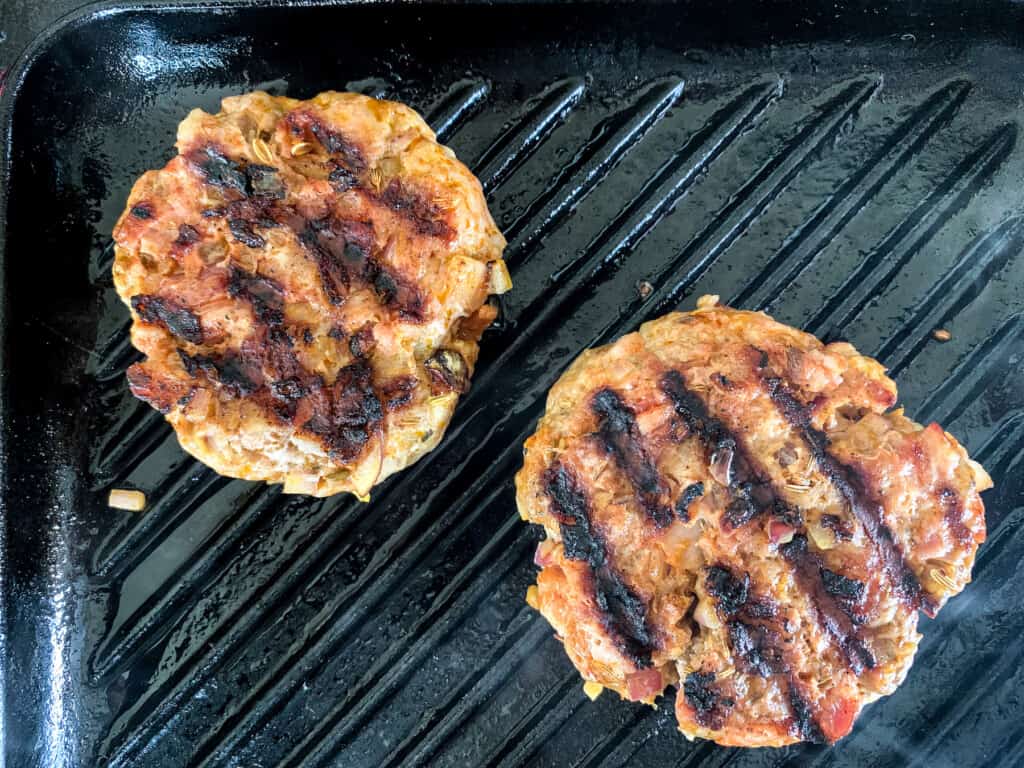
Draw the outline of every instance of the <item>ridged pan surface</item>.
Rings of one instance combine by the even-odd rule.
[[[81,15],[44,38],[9,82],[5,101],[11,134],[3,245],[3,752],[9,766],[622,766],[1015,766],[1023,764],[1024,554],[1024,149],[1021,132],[1024,15],[1019,6],[945,4],[895,11],[876,4],[797,4],[775,11],[725,2],[701,5],[223,6],[212,9],[113,6]],[[760,309],[825,338],[845,338],[888,364],[911,416],[944,424],[990,470],[997,487],[986,495],[989,532],[970,587],[930,623],[909,678],[896,694],[869,707],[849,737],[835,747],[745,751],[688,742],[676,732],[670,699],[656,711],[606,695],[591,703],[549,626],[524,603],[536,534],[518,520],[511,481],[548,389],[581,349],[610,341],[669,309],[690,308],[701,293],[716,293],[733,306]],[[317,501],[217,476],[184,454],[161,416],[129,395],[123,372],[136,357],[127,340],[129,317],[110,284],[111,230],[135,177],[171,157],[175,125],[194,105],[216,112],[220,97],[256,88],[302,97],[345,88],[398,99],[415,106],[480,178],[509,245],[506,257],[515,282],[498,325],[486,335],[476,378],[440,448],[378,489],[368,505],[348,496]],[[143,514],[107,509],[110,487],[140,488],[150,501]],[[932,338],[936,327],[953,333],[946,344]]]

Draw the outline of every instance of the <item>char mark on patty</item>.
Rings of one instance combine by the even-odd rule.
[[[705,590],[714,601],[716,611],[726,624],[734,657],[742,671],[762,677],[787,671],[781,655],[781,636],[771,621],[777,613],[774,604],[767,600],[758,599],[751,591],[749,573],[739,577],[728,566],[714,565],[706,569]]]
[[[359,187],[359,179],[353,172],[332,160],[330,163],[331,170],[328,175],[328,181],[336,192],[343,193]]]
[[[178,339],[198,345],[203,343],[204,333],[200,319],[189,308],[177,301],[155,295],[137,294],[131,298],[131,306],[144,322],[161,326]]]
[[[858,677],[866,669],[873,669],[877,664],[872,652],[861,637],[854,619],[857,607],[863,599],[865,587],[863,583],[832,571],[825,567],[819,557],[809,550],[806,536],[799,534],[778,549],[780,554],[792,568],[797,584],[807,596],[815,615],[816,622],[831,638],[842,653],[848,667]]]
[[[715,682],[716,678],[714,673],[691,672],[683,682],[683,694],[687,703],[694,711],[697,723],[703,727],[717,730],[723,727],[730,710],[735,705],[735,701],[727,696],[723,696]]]
[[[283,218],[283,223],[291,229],[316,263],[324,292],[329,302],[336,306],[342,304],[355,282],[370,287],[384,306],[408,321],[417,322],[423,320],[424,300],[420,290],[411,282],[391,270],[374,252],[374,233],[372,223],[346,220],[330,217],[314,220],[303,219],[296,211]]]
[[[730,643],[734,657],[738,661],[738,666],[743,672],[765,678],[775,674],[786,673],[786,668],[781,649],[781,640],[778,633],[772,628],[763,624],[751,623],[735,617],[727,622]]]
[[[689,485],[684,489],[676,503],[676,515],[682,522],[688,522],[690,518],[689,506],[704,494],[704,486],[703,482],[697,482]]]
[[[372,323],[366,323],[357,331],[350,336],[348,342],[349,350],[353,357],[358,358],[364,358],[368,357],[376,346],[376,341],[374,335]]]
[[[285,198],[286,188],[279,176],[277,168],[267,165],[251,163],[244,159],[229,157],[219,146],[208,144],[194,148],[185,154],[186,159],[198,172],[205,183],[220,189],[235,199],[254,199],[271,200]]]
[[[184,250],[201,239],[200,233],[192,226],[184,223],[179,225],[178,236],[174,242],[173,245]]]
[[[731,570],[723,566],[715,565],[707,569],[705,587],[709,595],[715,599],[716,610],[727,618],[739,613],[747,604],[750,593],[750,582],[748,573],[741,578],[736,577]]]
[[[865,591],[864,583],[822,567],[821,570],[822,580],[828,593],[855,604],[860,602],[863,598]]]
[[[218,147],[212,144],[208,144],[193,149],[186,153],[186,158],[197,170],[206,183],[224,190],[232,191],[243,197],[247,196],[248,180],[242,162],[228,156]]]
[[[767,513],[791,523],[799,523],[795,511],[782,504],[766,478],[758,471],[738,441],[725,424],[712,415],[701,398],[687,387],[684,377],[678,371],[669,370],[662,377],[660,384],[662,391],[669,399],[687,431],[701,441],[705,451],[707,461],[717,479],[723,479],[734,497],[723,512],[722,521],[727,530],[740,527],[761,514]]]
[[[960,546],[967,546],[973,538],[971,533],[963,521],[963,502],[956,490],[947,487],[942,489],[937,495],[944,514],[944,519],[951,532],[954,539]]]
[[[397,215],[409,223],[418,234],[448,240],[452,238],[454,233],[445,210],[422,194],[410,188],[398,179],[392,179],[379,197],[380,202]]]
[[[137,219],[144,220],[151,219],[154,214],[152,202],[144,201],[132,206],[130,212],[131,216]]]
[[[266,240],[261,236],[254,232],[253,222],[240,218],[232,218],[228,220],[229,228],[235,240],[240,243],[248,247],[256,249],[263,248],[266,244]]]
[[[321,145],[331,157],[349,171],[358,174],[367,170],[367,163],[359,146],[331,127],[320,117],[306,110],[297,110],[288,113],[285,120],[293,136],[309,142],[315,141]]]
[[[258,322],[269,325],[281,325],[284,321],[284,292],[282,287],[273,280],[250,273],[233,265],[230,271],[228,283],[228,294],[234,298],[239,298],[250,304]]]
[[[304,368],[295,352],[294,341],[284,325],[282,287],[272,280],[235,268],[228,277],[229,295],[247,301],[253,308],[255,319],[252,331],[239,350],[220,354],[190,354],[179,348],[178,353],[186,373],[193,378],[203,378],[218,385],[229,395],[248,399],[259,405],[266,414],[291,425],[321,442],[331,459],[340,464],[347,464],[356,459],[375,434],[382,430],[383,406],[374,388],[373,371],[367,360],[360,359],[340,369],[333,384],[328,385],[319,375]],[[405,381],[395,380],[389,392],[389,407],[398,409],[409,400],[412,387]]]
[[[327,179],[338,193],[361,187],[358,176],[368,171],[368,164],[358,145],[328,125],[326,121],[308,111],[303,110],[289,113],[286,120],[293,135],[305,141],[317,141],[331,157],[330,163],[333,167]],[[448,240],[454,235],[447,210],[424,194],[411,188],[398,178],[392,178],[382,190],[369,188],[365,190],[371,197],[407,222],[417,234]]]
[[[384,410],[390,412],[401,409],[411,402],[414,391],[418,385],[419,381],[416,376],[409,375],[392,378],[381,385],[381,394]]]
[[[726,624],[731,649],[737,668],[745,673],[766,678],[773,675],[781,676],[786,687],[794,735],[806,741],[822,743],[826,740],[818,722],[820,715],[814,711],[802,691],[802,684],[798,675],[790,666],[785,656],[786,640],[774,603],[756,595],[751,587],[748,573],[740,577],[726,565],[718,564],[707,569],[705,583],[707,594],[715,600],[717,611]]]
[[[464,358],[457,350],[441,349],[424,361],[424,366],[430,376],[432,394],[439,395],[450,392],[463,393],[469,389],[469,370]]]
[[[791,729],[794,735],[807,742],[817,744],[827,744],[828,740],[814,715],[810,703],[799,690],[799,686],[792,683],[789,692],[789,700],[792,717]]]
[[[671,524],[673,517],[671,507],[667,504],[668,490],[647,452],[633,411],[613,389],[603,388],[593,395],[590,408],[600,421],[595,436],[602,450],[611,457],[620,470],[624,473],[644,511],[657,528],[664,528]]]
[[[602,624],[620,652],[638,668],[651,667],[651,654],[655,647],[655,642],[647,621],[645,603],[626,583],[609,558],[606,544],[601,533],[592,523],[588,499],[574,473],[559,461],[544,472],[544,486],[555,516],[559,521],[565,554],[568,559],[585,562],[590,566],[595,600],[601,615]]]
[[[789,506],[754,459],[744,451],[724,424],[713,417],[699,397],[685,388],[685,382],[680,374],[670,370],[663,381],[663,388],[670,396],[690,431],[702,437],[706,445],[717,446],[710,462],[721,461],[721,451],[733,451],[729,468],[731,499],[723,516],[723,522],[734,527],[738,521],[747,520],[769,509],[773,516],[790,523],[800,523],[801,517],[799,511]],[[780,550],[793,571],[797,584],[807,597],[817,622],[840,650],[852,671],[857,674],[876,665],[873,656],[859,636],[851,616],[855,602],[835,595],[828,587],[837,585],[841,576],[825,569],[818,558],[808,551],[806,536],[798,535]],[[722,575],[712,571],[712,575],[722,582]],[[727,592],[722,596],[728,600]]]
[[[135,363],[127,369],[127,377],[132,394],[150,405],[161,413],[167,415],[176,404],[181,404],[182,398],[188,397],[191,391],[190,386],[176,379],[165,376],[154,376],[147,370],[143,364]]]
[[[320,387],[315,394],[318,400],[313,409],[313,416],[305,426],[308,431],[321,438],[332,460],[341,463],[349,463],[361,453],[364,447],[381,428],[383,417],[382,405],[373,387],[372,370],[366,361],[358,360],[340,370],[333,385]]]
[[[223,355],[190,354],[178,348],[178,355],[187,374],[194,379],[203,374],[209,380],[219,383],[230,395],[243,397],[254,394],[260,387],[260,383],[247,371],[241,358],[237,355],[231,353]]]
[[[423,294],[415,283],[405,278],[384,262],[376,251],[372,222],[345,221],[333,216],[308,220],[292,206],[280,202],[286,195],[286,189],[275,167],[229,158],[215,145],[205,145],[192,150],[186,156],[207,183],[232,193],[234,197],[223,210],[233,239],[249,248],[260,249],[267,245],[267,239],[256,230],[286,226],[315,260],[325,295],[334,306],[341,305],[355,282],[370,287],[385,307],[409,322],[422,322],[425,310]],[[417,232],[447,236],[451,234],[443,220],[443,211],[394,180],[380,197],[381,202],[412,223]],[[343,166],[334,161],[332,184],[347,186],[354,177],[353,172],[365,168],[361,154],[312,116],[307,115],[295,124],[307,130],[334,155],[340,155]]]
[[[284,183],[278,175],[278,169],[272,166],[257,164],[249,164],[244,168],[247,179],[247,196],[269,199],[283,199],[286,195],[286,188]]]
[[[848,541],[852,540],[853,532],[849,524],[838,515],[830,514],[825,514],[821,516],[820,521],[823,527],[831,531],[835,536],[838,541]]]
[[[925,592],[916,576],[907,563],[899,545],[884,519],[884,507],[869,489],[866,479],[857,469],[838,460],[829,449],[829,440],[825,434],[812,426],[809,410],[799,402],[788,386],[780,377],[767,376],[763,380],[769,394],[783,416],[801,436],[823,475],[827,477],[842,497],[869,537],[897,594],[905,604],[915,610],[920,608],[933,617],[939,605]]]

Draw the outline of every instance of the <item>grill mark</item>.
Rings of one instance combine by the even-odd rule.
[[[373,332],[373,324],[367,323],[355,333],[350,336],[348,344],[350,352],[355,358],[362,358],[368,356],[370,352],[374,349],[376,343]]]
[[[684,378],[678,371],[668,370],[662,377],[660,384],[662,392],[667,395],[689,432],[697,437],[704,446],[708,465],[724,466],[729,481],[727,486],[734,498],[723,513],[722,522],[725,529],[735,529],[766,512],[793,524],[800,524],[798,514],[781,503],[765,477],[756,468],[732,433],[722,422],[711,415],[702,399],[687,388]]]
[[[766,678],[775,674],[783,674],[787,672],[780,648],[781,639],[778,634],[764,625],[748,623],[739,619],[732,619],[727,622],[730,643],[739,668],[744,672]]]
[[[789,693],[790,708],[793,713],[793,719],[792,730],[804,741],[816,744],[824,744],[829,743],[821,727],[817,722],[810,704],[800,691],[799,683],[791,682]]]
[[[372,247],[373,237],[372,228],[366,224],[348,223],[328,218],[316,220],[302,220],[301,226],[295,226],[290,220],[285,223],[295,231],[300,242],[315,258],[324,290],[330,303],[336,305],[344,303],[344,293],[351,288],[351,273],[365,263],[368,250]]]
[[[358,281],[372,289],[385,307],[397,312],[400,317],[412,322],[421,322],[424,315],[424,299],[417,286],[389,269],[374,252],[374,229],[370,222],[346,221],[331,216],[314,220],[306,219],[292,209],[280,215],[278,220],[291,230],[316,263],[322,287],[329,302],[336,306],[342,304],[354,281]]]
[[[285,120],[293,135],[307,141],[315,140],[349,171],[360,173],[366,170],[367,163],[359,146],[331,127],[321,118],[306,110],[297,110],[287,113]]]
[[[227,156],[219,147],[209,144],[192,149],[184,156],[198,171],[206,183],[224,190],[232,190],[242,196],[247,196],[248,181],[241,162]]]
[[[440,206],[420,193],[408,188],[397,178],[391,180],[378,200],[397,215],[409,222],[417,233],[422,235],[449,240],[453,237],[454,231],[447,219],[447,214]]]
[[[802,692],[800,680],[791,670],[785,658],[784,650],[785,644],[779,627],[774,603],[752,593],[748,573],[739,578],[728,566],[717,564],[706,569],[705,590],[715,601],[717,611],[726,624],[734,660],[741,671],[766,678],[773,675],[780,675],[785,683],[792,717],[791,732],[802,740],[814,743],[827,743],[818,721],[818,716]]]
[[[710,567],[707,571],[705,586],[706,590],[716,601],[716,608],[727,616],[738,613],[747,603],[750,592],[750,582],[748,574],[744,574],[743,579],[737,579],[727,567],[717,565]]]
[[[816,613],[815,620],[836,643],[843,655],[850,670],[856,675],[861,675],[865,669],[873,669],[877,664],[872,652],[860,637],[852,617],[853,606],[861,602],[865,586],[860,582],[838,574],[824,567],[820,558],[808,549],[806,536],[800,534],[794,536],[792,540],[779,548],[779,552],[792,567],[798,585],[807,594]]]
[[[339,371],[336,381],[328,390],[321,390],[325,407],[314,410],[314,415],[306,425],[306,429],[322,438],[331,458],[345,464],[356,458],[373,435],[379,431],[383,418],[382,406],[372,387],[372,370],[366,360],[358,360]]]
[[[211,209],[210,215],[225,215],[233,239],[249,248],[260,249],[267,245],[266,239],[257,230],[286,226],[315,261],[325,295],[331,305],[340,306],[356,280],[372,289],[384,306],[411,322],[422,322],[424,315],[424,297],[416,284],[389,268],[375,251],[373,224],[369,222],[347,221],[331,216],[315,219],[305,218],[295,207],[280,202],[286,195],[286,187],[273,166],[254,164],[226,156],[216,145],[206,145],[189,151],[186,156],[207,183],[232,193],[236,197],[222,209]],[[450,238],[453,231],[443,219],[443,211],[433,203],[405,187],[395,178],[376,199],[411,223],[417,233]],[[313,116],[306,115],[297,123],[289,119],[294,131],[309,132],[346,166],[342,168],[336,160],[329,180],[338,190],[351,188],[355,172],[365,170],[365,162],[356,148]]]
[[[239,353],[220,355],[189,354],[179,348],[178,353],[187,374],[194,378],[203,377],[218,384],[232,396],[250,398],[261,406],[264,411],[319,439],[333,461],[346,464],[354,460],[373,436],[380,431],[383,419],[383,407],[373,387],[372,369],[366,360],[358,360],[340,369],[333,385],[327,385],[320,376],[303,369],[294,352],[290,336],[280,326],[262,326],[244,343]]]
[[[359,187],[359,180],[350,170],[339,165],[335,161],[331,161],[332,170],[328,173],[328,181],[336,192],[343,193],[355,188]]]
[[[315,140],[331,155],[333,168],[327,179],[338,193],[362,187],[369,196],[409,223],[418,234],[448,240],[454,236],[454,230],[449,221],[449,215],[443,207],[421,193],[408,187],[398,178],[391,179],[383,190],[370,188],[361,185],[358,176],[368,171],[368,164],[359,146],[331,127],[321,118],[304,109],[287,114],[286,120],[293,135],[305,141]]]
[[[138,294],[130,298],[131,306],[143,321],[162,327],[175,337],[184,341],[198,345],[203,343],[204,334],[200,318],[183,304],[175,300],[154,295]]]
[[[253,229],[253,223],[247,220],[239,218],[232,218],[228,220],[229,228],[235,240],[251,248],[263,248],[266,244],[266,240],[261,236],[256,234]]]
[[[279,325],[284,322],[283,301],[284,289],[273,280],[246,272],[246,271],[232,265],[227,286],[229,295],[234,298],[241,298],[250,304],[258,321],[268,325]]]
[[[194,378],[203,377],[218,384],[232,396],[249,398],[260,405],[264,411],[318,439],[334,462],[346,464],[357,458],[370,439],[382,429],[384,406],[374,390],[371,365],[361,358],[339,370],[334,383],[329,385],[317,374],[304,369],[295,352],[294,341],[284,326],[284,288],[273,280],[233,267],[228,277],[227,289],[230,296],[245,301],[252,307],[254,315],[253,331],[238,351],[220,355],[190,354],[179,348],[178,353],[187,374]],[[415,383],[407,378],[391,380],[382,388],[389,410],[400,408],[409,402]]]
[[[733,471],[749,479],[734,483],[729,487],[735,497],[727,508],[726,515],[739,504],[743,507],[743,518],[750,519],[765,509],[787,522],[800,521],[800,513],[788,505],[757,465],[741,449],[735,438],[724,424],[712,417],[701,399],[687,389],[682,375],[675,371],[670,371],[663,377],[662,388],[670,397],[690,430],[699,435],[706,445],[729,446],[734,452]],[[843,577],[824,568],[820,560],[807,549],[806,536],[798,535],[779,550],[793,570],[797,583],[806,595],[819,625],[838,647],[851,671],[856,675],[875,666],[875,659],[861,637],[853,621],[852,605],[858,601],[849,601],[845,595],[837,595],[829,586],[835,587]]]
[[[329,385],[317,374],[309,372],[302,366],[295,353],[292,339],[281,326],[267,326],[257,331],[243,346],[243,353],[255,368],[262,371],[268,386],[257,398],[265,408],[274,412],[281,418],[320,440],[333,462],[348,463],[355,459],[374,434],[380,430],[383,418],[382,405],[373,388],[372,369],[367,361],[358,360],[340,369],[333,384]]]
[[[938,608],[937,602],[925,592],[916,576],[907,563],[891,530],[884,521],[882,506],[866,486],[865,479],[854,467],[844,464],[834,457],[828,448],[828,437],[812,426],[808,409],[797,400],[783,380],[777,377],[766,376],[762,379],[771,398],[785,419],[798,431],[824,475],[844,498],[853,514],[864,528],[869,537],[898,598],[913,610],[922,609],[928,615],[933,617]]]
[[[954,489],[946,487],[939,492],[938,497],[943,510],[945,521],[957,543],[961,546],[967,546],[973,539],[973,535],[963,522],[963,503],[958,493]]]
[[[716,677],[714,673],[691,672],[686,678],[683,684],[683,692],[686,702],[694,710],[697,723],[703,727],[718,730],[723,727],[730,710],[736,704],[733,699],[722,695],[715,683]]]
[[[198,172],[205,182],[241,199],[257,198],[270,199],[281,199],[285,197],[286,189],[274,166],[250,163],[245,159],[230,157],[219,146],[212,144],[206,144],[192,149],[184,155],[186,159]]]
[[[825,568],[821,568],[821,576],[826,590],[837,597],[854,602],[860,602],[864,595],[865,587],[864,583]]]
[[[126,374],[131,392],[134,396],[147,403],[161,413],[166,415],[177,402],[187,393],[178,381],[166,377],[154,376],[140,364],[136,363],[129,367]]]
[[[659,530],[671,524],[673,517],[672,510],[664,501],[668,495],[668,491],[643,445],[642,437],[633,411],[613,389],[603,388],[594,395],[591,402],[591,410],[601,420],[595,436],[603,451],[612,458],[631,484],[635,494],[646,514]]]
[[[585,562],[590,566],[592,585],[602,624],[620,652],[638,668],[652,667],[651,654],[655,646],[652,633],[647,623],[646,606],[643,600],[631,590],[609,560],[607,546],[601,533],[592,524],[588,500],[575,475],[559,461],[545,470],[543,482],[555,516],[559,521],[565,554],[568,559]]]
[[[286,186],[280,178],[276,167],[260,164],[247,164],[244,169],[247,179],[247,190],[250,196],[274,199],[283,199],[286,195]]]

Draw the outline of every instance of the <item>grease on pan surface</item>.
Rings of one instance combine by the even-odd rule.
[[[148,172],[135,184],[116,229],[115,286],[133,312],[132,343],[148,357],[127,372],[132,392],[165,414],[185,449],[223,475],[284,484],[285,491],[323,496],[348,491],[365,498],[372,486],[421,457],[439,442],[476,363],[480,335],[497,314],[486,298],[511,287],[501,255],[505,244],[488,211],[480,184],[411,108],[357,94],[326,92],[306,102],[257,92],[227,99],[216,116],[195,109],[178,128],[177,155],[162,170]]]
[[[897,390],[880,365],[845,343],[828,344],[760,314],[717,306],[717,297],[703,297],[694,312],[667,314],[610,345],[584,352],[552,388],[538,430],[526,443],[524,466],[516,480],[520,514],[547,530],[535,557],[541,570],[531,599],[556,630],[571,660],[586,680],[613,689],[628,699],[651,702],[671,684],[679,687],[675,710],[681,731],[729,746],[777,746],[799,741],[832,742],[847,734],[863,705],[894,691],[908,673],[920,637],[916,630],[919,609],[932,616],[968,583],[977,547],[985,538],[984,508],[978,493],[992,486],[987,473],[936,423],[923,428],[895,409]]]

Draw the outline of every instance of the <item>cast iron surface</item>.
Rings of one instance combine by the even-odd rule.
[[[0,72],[5,72],[14,62],[18,55],[37,34],[69,11],[88,4],[80,0],[0,0]]]
[[[54,29],[13,72],[4,100],[7,186],[3,219],[3,601],[3,753],[10,766],[696,766],[1020,765],[1024,758],[1020,692],[1024,667],[1022,452],[1024,448],[1024,207],[1020,116],[1024,62],[1022,11],[1012,4],[906,6],[794,4],[781,11],[726,2],[675,6],[427,6],[267,7],[229,3],[209,10],[106,6]],[[829,338],[846,338],[890,365],[910,414],[942,422],[990,469],[998,487],[987,495],[989,539],[979,554],[974,584],[930,623],[910,677],[896,694],[867,708],[851,736],[834,748],[741,751],[688,742],[675,731],[671,697],[657,711],[604,695],[591,704],[550,628],[523,603],[536,535],[517,520],[511,480],[548,388],[582,348],[609,340],[708,291]],[[316,501],[217,476],[183,454],[161,417],[129,395],[122,372],[135,357],[127,341],[128,314],[110,285],[110,231],[135,177],[171,157],[175,125],[194,105],[215,111],[220,97],[254,88],[300,96],[342,87],[400,99],[418,108],[480,177],[507,240],[515,285],[498,326],[486,335],[477,376],[440,448],[360,503],[346,497]],[[114,486],[143,488],[151,503],[140,515],[106,509],[106,491]],[[931,340],[937,326],[953,332],[948,344]]]

